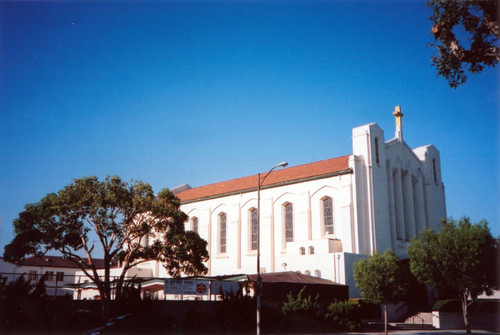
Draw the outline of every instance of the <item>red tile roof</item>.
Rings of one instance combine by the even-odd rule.
[[[343,173],[349,173],[353,172],[349,168],[349,155],[320,161],[278,170],[273,171],[264,181],[261,188],[265,188],[298,182],[320,177],[326,177]],[[208,198],[213,198],[238,193],[253,191],[257,190],[258,174],[249,176],[188,189],[175,195],[182,201],[180,203],[191,202]]]

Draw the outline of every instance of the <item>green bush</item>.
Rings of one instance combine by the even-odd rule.
[[[335,327],[345,330],[353,331],[361,329],[361,306],[359,302],[355,300],[341,301],[334,300],[336,301],[327,306],[327,312],[325,318]]]
[[[318,306],[319,293],[313,301],[311,296],[304,297],[304,292],[307,286],[304,286],[297,295],[295,298],[290,291],[287,296],[287,301],[283,302],[281,309],[282,315],[286,318],[292,316],[304,315],[315,317],[317,313],[319,305]]]

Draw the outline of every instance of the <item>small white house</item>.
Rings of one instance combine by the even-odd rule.
[[[79,269],[77,265],[69,260],[59,256],[42,256],[40,257],[29,257],[15,264],[0,259],[0,277],[6,278],[8,282],[14,281],[21,276],[35,284],[45,275],[46,294],[50,296],[61,296],[68,295],[73,296],[73,291],[64,286],[75,283],[75,277]]]

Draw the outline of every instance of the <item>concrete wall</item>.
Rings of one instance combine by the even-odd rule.
[[[464,323],[462,313],[441,312],[437,311],[433,311],[432,314],[433,320],[432,325],[439,329],[464,329]],[[469,323],[472,329],[500,330],[500,315],[496,313],[469,313]]]
[[[355,156],[354,173],[356,196],[356,225],[358,229],[359,253],[371,253],[376,250],[383,252],[391,247],[399,257],[407,257],[406,248],[410,239],[426,228],[439,229],[441,219],[446,218],[446,210],[444,188],[441,176],[441,164],[438,150],[432,145],[423,146],[412,150],[404,140],[402,134],[386,141],[382,129],[373,123],[353,129],[353,155]]]
[[[289,271],[299,271],[303,273],[319,274],[322,278],[333,279],[332,256],[332,244],[337,244],[337,251],[353,251],[353,233],[351,210],[351,174],[338,176],[325,178],[267,189],[261,191],[261,268],[262,272]],[[256,273],[256,251],[251,249],[250,238],[251,210],[257,207],[257,192],[251,192],[182,205],[181,209],[191,217],[198,218],[198,230],[202,238],[208,241],[208,246],[211,257],[209,264],[210,275],[218,275],[240,273]],[[325,235],[322,223],[322,213],[321,200],[329,196],[333,200],[334,234]],[[289,203],[293,205],[293,241],[287,242],[285,238],[284,222],[285,218],[284,205]],[[219,232],[219,216],[225,212],[227,229],[226,252],[220,253]],[[303,247],[305,255],[300,254]],[[189,222],[185,228],[190,229]]]

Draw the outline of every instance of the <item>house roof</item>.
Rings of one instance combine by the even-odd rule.
[[[311,276],[291,271],[287,271],[283,272],[265,273],[261,274],[262,282],[267,283],[290,283],[313,284],[336,285],[345,286],[334,282],[329,280]],[[252,281],[257,281],[257,275],[253,275],[248,275],[248,278]]]
[[[59,256],[42,256],[38,257],[32,257],[26,258],[16,263],[19,266],[26,266],[47,267],[73,268],[79,269],[79,266],[70,260],[66,258]],[[104,268],[104,259],[93,259],[94,263],[98,269]]]
[[[262,184],[262,189],[294,183],[318,178],[322,178],[347,173],[352,173],[349,167],[349,155],[339,157],[287,168],[276,170],[269,174]],[[186,203],[235,194],[253,191],[257,190],[258,178],[258,174],[250,176],[244,177],[216,183],[188,189],[176,194],[182,203]]]

